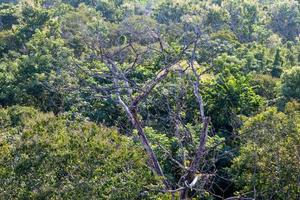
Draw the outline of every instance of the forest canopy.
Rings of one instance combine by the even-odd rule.
[[[286,199],[297,200],[300,196],[300,1],[293,0],[71,0],[0,0],[0,199],[218,199]]]

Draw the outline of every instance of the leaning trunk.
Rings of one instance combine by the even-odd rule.
[[[132,111],[131,109],[132,116],[132,120],[133,126],[137,129],[140,140],[151,162],[152,166],[152,167],[157,174],[159,176],[163,178],[163,181],[165,186],[167,190],[170,189],[168,182],[165,177],[158,160],[156,156],[156,155],[151,147],[147,137],[141,125],[141,123],[138,118],[137,113],[135,109],[133,109]]]
[[[205,117],[203,121],[204,123],[203,128],[201,132],[199,145],[197,149],[196,154],[189,168],[189,171],[185,176],[184,180],[188,181],[186,182],[190,184],[195,177],[197,170],[198,167],[200,163],[201,159],[205,152],[205,148],[207,137],[209,121],[209,118]],[[188,192],[190,189],[189,187],[185,187],[181,192],[180,197],[181,200],[188,199]],[[195,182],[194,184],[196,184]]]

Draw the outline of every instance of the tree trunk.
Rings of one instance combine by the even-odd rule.
[[[168,182],[165,177],[158,160],[156,156],[156,155],[151,147],[147,137],[142,127],[141,123],[138,118],[136,109],[132,109],[131,112],[132,116],[132,120],[133,126],[137,129],[139,137],[146,152],[151,162],[152,166],[152,167],[157,174],[158,175],[163,178],[163,181],[166,188],[166,190],[171,189],[171,188]]]
[[[206,117],[203,121],[204,123],[203,127],[201,132],[199,145],[197,149],[196,154],[190,166],[188,173],[185,175],[184,180],[185,181],[186,181],[189,183],[194,179],[197,171],[197,169],[200,163],[200,161],[205,152],[205,148],[207,137],[208,131],[208,127],[210,120],[210,119]],[[189,189],[187,186],[186,188],[182,190],[180,195],[180,199],[187,199],[188,197],[188,193]]]

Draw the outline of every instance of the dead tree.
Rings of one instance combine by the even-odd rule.
[[[144,51],[139,51],[135,49],[135,45],[131,41],[127,44],[113,50],[99,47],[91,47],[98,54],[93,57],[95,57],[104,64],[108,70],[104,73],[100,74],[92,73],[88,71],[85,72],[98,79],[104,79],[112,82],[112,87],[107,88],[95,86],[95,90],[113,99],[115,99],[118,104],[121,105],[133,127],[136,129],[141,143],[148,157],[151,169],[159,176],[162,178],[164,185],[164,192],[176,193],[179,192],[182,200],[188,198],[188,191],[194,188],[198,181],[204,178],[197,175],[198,170],[201,160],[206,152],[206,143],[210,122],[210,118],[205,115],[204,105],[200,91],[200,83],[202,74],[198,74],[195,65],[195,58],[198,41],[199,36],[192,38],[188,44],[182,46],[181,51],[174,54],[166,48],[167,44],[158,32],[149,29],[157,43],[155,44],[149,44]],[[203,125],[202,130],[199,134],[199,146],[195,149],[194,157],[192,158],[189,166],[184,166],[177,162],[178,165],[182,167],[185,172],[180,179],[179,185],[171,185],[165,176],[156,154],[155,153],[144,130],[142,120],[139,115],[139,106],[144,100],[148,98],[154,88],[167,78],[170,73],[175,70],[175,66],[180,67],[180,62],[185,60],[188,60],[188,69],[184,70],[185,73],[191,73],[195,80],[193,84],[195,98],[199,108],[200,116]],[[127,70],[134,70],[139,64],[141,58],[150,51],[162,55],[166,58],[164,63],[153,78],[148,81],[140,88],[133,88],[133,83],[127,76]],[[123,53],[123,51],[132,51],[136,58],[129,64],[127,69],[122,69],[117,59],[119,55]],[[192,56],[188,55],[187,51],[192,51]],[[175,159],[172,160],[176,163]]]

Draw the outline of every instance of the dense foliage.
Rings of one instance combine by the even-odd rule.
[[[300,147],[300,2],[294,0],[73,0],[0,0],[0,199],[189,199],[231,199],[243,197],[257,199],[300,199]]]
[[[278,112],[275,108],[271,108],[247,120],[247,121],[241,131],[241,133],[243,140],[240,151],[240,155],[234,159],[232,167],[234,171],[233,174],[236,174],[239,187],[241,187],[243,192],[253,192],[253,197],[260,199],[296,199],[299,197],[300,189],[297,180],[299,179],[300,169],[298,161],[298,151],[300,139],[299,128],[299,110],[295,112],[295,106],[289,105],[287,109],[293,109],[284,113]]]
[[[1,153],[0,176],[1,184],[0,195],[1,199],[89,199],[93,198],[108,199],[126,199],[149,198],[149,190],[154,189],[159,182],[146,167],[146,162],[144,152],[126,137],[119,136],[115,130],[97,126],[96,124],[90,122],[80,121],[70,121],[65,117],[56,117],[50,113],[41,113],[32,108],[14,106],[7,109],[0,109],[0,115]]]

